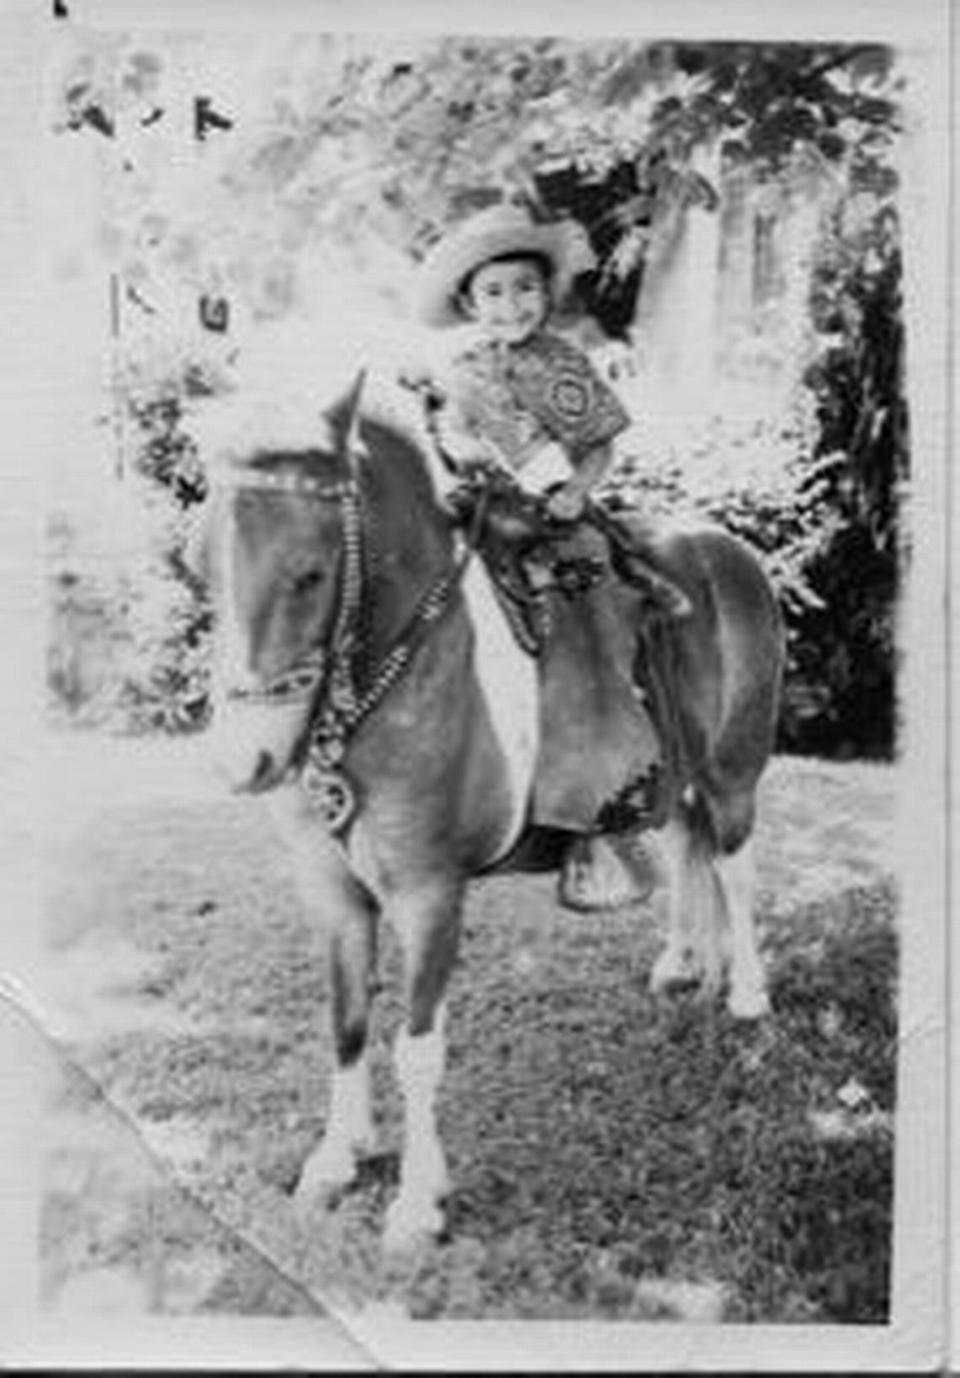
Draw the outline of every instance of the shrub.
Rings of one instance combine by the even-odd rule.
[[[106,726],[117,720],[116,694],[130,648],[126,619],[133,582],[115,559],[103,558],[103,538],[82,515],[59,508],[51,513],[47,534],[50,559],[47,581],[49,613],[46,676],[49,709],[54,720],[61,719],[80,726]]]
[[[807,373],[807,383],[815,399],[819,438],[815,452],[817,481],[826,504],[836,517],[830,534],[809,564],[809,577],[821,604],[808,612],[801,625],[805,675],[831,685],[830,701],[816,725],[811,748],[833,754],[890,756],[896,743],[896,605],[908,551],[900,512],[908,478],[908,422],[903,380],[903,335],[901,313],[901,264],[896,218],[883,207],[852,227],[838,217],[814,282],[814,317],[824,335],[824,349]]]
[[[145,485],[145,500],[155,512],[153,547],[144,580],[130,606],[128,624],[134,649],[118,695],[118,708],[132,726],[142,729],[183,730],[203,726],[208,716],[208,673],[211,614],[207,591],[185,557],[195,511],[206,498],[207,480],[194,444],[182,425],[185,398],[212,391],[212,380],[202,368],[191,363],[156,380],[133,364],[122,384],[125,401],[139,437],[132,466]]]
[[[85,509],[55,512],[50,531],[52,623],[47,677],[54,713],[66,715],[73,723],[135,731],[180,731],[201,726],[207,717],[207,682],[211,613],[206,593],[184,557],[196,511],[206,495],[206,479],[194,446],[182,425],[184,401],[191,394],[212,389],[211,376],[195,363],[180,367],[169,357],[131,353],[115,387],[132,433],[130,466],[123,480],[106,479]]]
[[[816,440],[813,396],[805,389],[798,392],[781,414],[744,416],[721,412],[706,418],[672,417],[646,420],[624,442],[609,486],[627,501],[634,502],[654,517],[713,520],[744,539],[760,556],[774,586],[784,614],[787,642],[787,662],[779,727],[779,748],[812,752],[823,722],[831,720],[841,683],[838,673],[828,674],[808,643],[809,620],[822,613],[822,594],[813,580],[819,561],[833,539],[840,517],[831,505],[828,487],[810,459]]]
[[[848,435],[868,384],[846,344],[827,348],[787,407],[780,414],[648,417],[623,439],[610,486],[651,513],[709,517],[745,539],[761,554],[785,613],[788,657],[778,741],[779,748],[813,754],[888,754],[893,742],[894,604],[897,585],[896,506],[892,500],[893,446],[899,443],[891,422],[856,466],[836,443]],[[206,722],[210,611],[206,595],[183,557],[192,522],[207,492],[203,468],[183,423],[185,400],[216,387],[211,372],[194,364],[158,366],[156,360],[132,362],[120,384],[136,437],[130,482],[141,485],[151,533],[146,561],[110,586],[85,579],[60,589],[60,601],[86,602],[88,620],[101,618],[107,643],[126,646],[109,693],[99,686],[96,715],[133,729],[185,730]],[[51,666],[51,683],[60,703],[78,711],[69,656]],[[876,445],[887,445],[884,468],[877,465]],[[641,398],[633,414],[645,416]]]

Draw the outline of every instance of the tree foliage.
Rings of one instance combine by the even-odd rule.
[[[849,206],[838,209],[814,282],[814,311],[827,343],[806,377],[816,401],[819,436],[805,486],[816,486],[833,519],[830,535],[808,565],[809,580],[820,596],[820,607],[808,611],[800,624],[805,678],[831,686],[831,696],[807,737],[811,749],[887,755],[894,743],[896,726],[897,600],[910,550],[902,517],[909,475],[907,411],[904,382],[904,346],[901,304],[901,254],[897,223],[892,205],[871,201],[856,219]]]
[[[791,628],[793,705],[784,734],[787,745],[882,751],[892,742],[895,601],[900,567],[899,505],[907,469],[899,290],[900,260],[893,154],[899,128],[899,82],[891,51],[880,45],[590,42],[558,37],[301,36],[260,46],[224,40],[217,67],[199,39],[113,35],[78,47],[65,64],[54,108],[63,139],[92,139],[100,151],[104,219],[100,239],[131,303],[156,312],[170,283],[187,287],[189,298],[242,300],[255,317],[290,313],[320,262],[330,276],[349,264],[379,284],[383,301],[403,307],[401,282],[450,221],[504,196],[525,200],[543,214],[570,214],[583,225],[585,250],[578,285],[581,304],[612,334],[628,333],[648,264],[692,204],[718,210],[730,175],[745,169],[753,184],[790,185],[801,156],[831,191],[808,310],[819,348],[806,380],[815,408],[819,436],[784,469],[790,486],[736,487],[718,478],[700,506],[750,537],[765,553],[783,594]],[[200,492],[195,456],[180,423],[180,384],[168,373],[151,398],[129,395],[142,445],[140,465],[182,506]],[[682,470],[660,474],[664,487],[688,479]]]
[[[269,300],[268,278],[281,307],[300,254],[319,243],[340,245],[374,259],[392,245],[415,259],[452,219],[506,194],[583,218],[598,260],[597,279],[609,293],[641,268],[651,241],[689,201],[717,204],[716,170],[739,160],[760,176],[777,176],[801,147],[842,172],[852,191],[893,177],[885,159],[897,125],[890,50],[877,46],[786,44],[631,44],[558,38],[473,39],[460,36],[365,39],[326,35],[269,45],[261,58],[232,53],[246,76],[222,102],[230,133],[211,132],[194,156],[156,157],[172,125],[191,136],[184,109],[203,87],[167,89],[175,69],[203,63],[183,37],[159,49],[118,40],[94,58],[84,50],[62,78],[61,122],[66,129],[127,140],[114,172],[113,228],[127,272],[144,279],[153,263],[195,278],[218,276]],[[703,153],[719,154],[711,179],[702,169]]]

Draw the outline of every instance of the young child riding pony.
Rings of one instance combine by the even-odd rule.
[[[642,592],[649,605],[674,617],[687,610],[685,595],[638,550],[636,532],[600,500],[597,491],[611,467],[614,440],[631,424],[627,410],[582,351],[547,327],[572,282],[574,255],[568,225],[537,223],[520,207],[501,205],[475,215],[442,239],[421,269],[418,311],[422,323],[450,334],[445,363],[433,378],[418,380],[434,393],[433,436],[450,468],[463,475],[505,472],[521,491],[541,497],[546,515],[575,564],[602,569],[607,563]],[[539,796],[545,822],[584,834],[567,858],[561,890],[566,903],[579,907],[614,892],[602,877],[605,864],[594,833],[607,829],[593,805],[571,804],[557,783],[567,766]],[[623,749],[605,742],[602,753],[608,778],[622,784],[632,770],[657,783],[642,807],[651,819],[666,807],[662,747],[633,689],[622,690],[633,670],[618,659],[611,673],[631,704],[620,710],[632,723],[629,767]],[[506,558],[520,577],[539,649],[562,680],[576,681],[567,650],[553,641],[551,601],[545,591],[559,573],[555,552],[534,542]],[[567,763],[582,753],[580,726],[556,708],[546,733],[554,741],[559,761],[567,737]],[[633,840],[627,892],[635,893],[639,855]],[[587,655],[600,650],[590,633],[582,643]],[[588,774],[599,776],[594,748]]]
[[[547,515],[555,521],[579,526],[586,515],[612,539],[617,522],[595,495],[610,468],[613,442],[632,422],[626,408],[579,348],[547,328],[553,311],[569,289],[573,273],[569,225],[536,222],[519,206],[499,205],[472,216],[439,242],[421,269],[418,311],[422,323],[452,334],[446,365],[435,380],[442,400],[434,431],[448,461],[463,473],[478,465],[508,472],[523,491],[543,496]],[[675,590],[652,571],[643,571],[651,593],[667,608],[677,612]],[[526,571],[539,582],[535,560]]]
[[[442,329],[459,328],[444,383],[447,396],[442,435],[447,452],[461,462],[488,459],[506,466],[525,490],[540,493],[561,485],[548,506],[557,517],[571,520],[581,515],[585,498],[609,468],[612,440],[631,423],[627,412],[581,351],[546,328],[554,306],[570,286],[570,245],[564,225],[536,224],[520,207],[498,206],[473,216],[440,242],[423,267],[418,313],[425,324]]]

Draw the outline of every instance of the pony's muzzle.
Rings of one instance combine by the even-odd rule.
[[[305,726],[306,707],[294,704],[238,704],[225,700],[215,701],[211,726],[206,737],[207,749],[214,769],[230,792],[237,794],[260,794],[280,786],[288,778]]]
[[[234,793],[250,793],[257,794],[268,790],[278,784],[283,775],[278,775],[273,757],[268,751],[260,751],[252,776],[245,786],[238,787],[234,786]]]

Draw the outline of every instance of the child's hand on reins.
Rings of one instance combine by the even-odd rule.
[[[584,513],[586,506],[586,499],[584,494],[578,490],[570,487],[565,487],[559,489],[548,496],[546,503],[546,510],[549,516],[558,521],[565,522],[573,522],[578,520]]]
[[[440,411],[436,425],[436,436],[448,458],[463,472],[478,470],[498,469],[503,467],[493,446],[483,438],[445,421],[444,413]]]
[[[419,395],[425,406],[431,410],[440,410],[446,403],[446,391],[434,370],[423,364],[407,364],[396,373],[396,382],[405,389]]]

